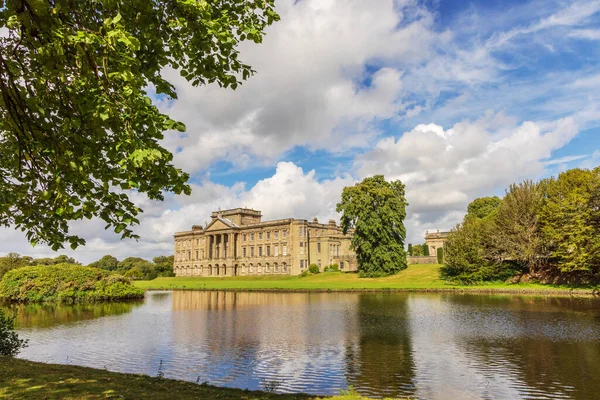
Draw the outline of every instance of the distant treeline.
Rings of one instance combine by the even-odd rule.
[[[175,276],[173,272],[173,256],[161,256],[155,257],[150,261],[137,257],[128,257],[120,262],[115,256],[107,255],[87,266],[97,268],[116,273],[135,280],[150,280],[160,276]],[[0,280],[7,271],[18,268],[30,266],[46,266],[62,264],[80,265],[82,264],[64,254],[54,258],[34,258],[27,256],[21,256],[16,253],[10,253],[5,257],[0,257]]]
[[[506,191],[504,198],[492,197],[475,199],[468,207],[468,212],[464,219],[449,236],[445,249],[445,265],[442,269],[442,275],[447,279],[464,283],[495,280],[520,279],[531,279],[545,283],[564,283],[583,284],[600,282],[600,167],[593,170],[573,169],[562,173],[558,176],[536,182],[528,181],[511,185]]]
[[[105,255],[99,260],[88,265],[89,267],[93,267],[121,274],[135,280],[152,280],[159,276],[164,277],[175,277],[173,270],[174,256],[159,256],[155,257],[150,261],[137,257],[128,257],[121,261],[111,255]]]

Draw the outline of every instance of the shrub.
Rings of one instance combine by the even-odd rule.
[[[437,260],[438,264],[443,264],[444,262],[444,252],[443,248],[438,248],[437,251]]]
[[[426,256],[430,256],[429,246],[427,244],[423,244],[423,255]]]
[[[412,244],[409,243],[408,246],[408,252],[409,256],[413,256],[413,248]]]
[[[14,317],[9,317],[0,309],[0,355],[5,356],[14,357],[19,353],[21,349],[27,347],[27,341],[19,338],[16,332],[14,332]]]
[[[309,271],[307,270],[305,270],[301,272],[299,276],[302,277],[306,277],[310,275]]]
[[[33,302],[54,301],[69,302],[117,300],[140,298],[144,296],[144,291],[131,285],[130,280],[122,276],[98,269],[68,264],[60,264],[51,266],[30,266],[8,271],[0,282],[0,297],[10,301],[23,302]]]
[[[311,264],[308,269],[308,271],[312,274],[318,274],[320,271],[318,265],[314,264]]]
[[[339,265],[337,264],[332,264],[326,267],[325,266],[324,272],[338,272],[339,270]]]

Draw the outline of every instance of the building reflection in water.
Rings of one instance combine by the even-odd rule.
[[[477,295],[404,293],[256,293],[175,291],[148,293],[143,303],[17,307],[19,331],[31,344],[20,356],[33,360],[59,363],[66,362],[117,371],[156,375],[159,364],[166,377],[233,387],[255,389],[274,384],[279,392],[307,392],[317,394],[335,394],[351,385],[363,394],[379,396],[411,396],[430,399],[459,398],[463,399],[556,398],[595,399],[600,391],[600,299],[551,298]]]

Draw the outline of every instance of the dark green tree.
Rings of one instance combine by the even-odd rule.
[[[437,260],[438,264],[443,264],[444,262],[444,249],[440,247],[440,248],[437,249]]]
[[[119,262],[117,258],[111,255],[105,255],[100,259],[88,265],[90,267],[98,268],[110,271],[114,271],[118,269],[119,265]]]
[[[423,255],[426,256],[430,256],[429,246],[426,243],[422,245],[423,251]]]
[[[376,175],[365,179],[354,186],[344,188],[341,201],[337,206],[337,212],[342,213],[341,224],[344,234],[353,229],[352,246],[357,256],[359,275],[370,277],[392,275],[408,267],[404,247],[406,232],[404,224],[407,202],[405,196],[405,186],[398,180],[390,182],[386,181],[383,175]]]
[[[136,266],[148,264],[149,262],[146,260],[142,258],[138,257],[128,257],[118,263],[117,269],[121,271],[126,271]]]
[[[14,322],[15,318],[7,316],[0,308],[0,356],[14,357],[19,353],[21,349],[27,347],[27,341],[20,339],[14,329]]]
[[[175,87],[163,77],[163,72],[171,67],[194,86],[213,83],[234,89],[255,71],[239,59],[238,44],[243,41],[261,42],[266,27],[280,18],[274,10],[274,0],[201,1],[191,0],[144,1],[140,0],[81,0],[77,1],[3,0],[0,4],[0,29],[7,29],[7,36],[0,38],[0,225],[13,226],[25,232],[30,243],[48,243],[55,251],[67,243],[73,248],[86,243],[84,239],[69,232],[69,221],[98,217],[123,238],[137,237],[132,229],[141,211],[130,199],[126,191],[132,189],[154,200],[163,200],[164,191],[189,194],[188,175],[172,165],[172,154],[159,144],[166,130],[185,131],[185,126],[162,113],[153,103],[151,93],[171,100],[177,97]]]
[[[413,256],[413,248],[412,244],[409,243],[408,246],[408,254],[409,256]]]

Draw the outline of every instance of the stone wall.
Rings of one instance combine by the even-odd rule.
[[[408,256],[407,259],[409,265],[416,264],[437,264],[437,256],[435,255],[433,256]]]

